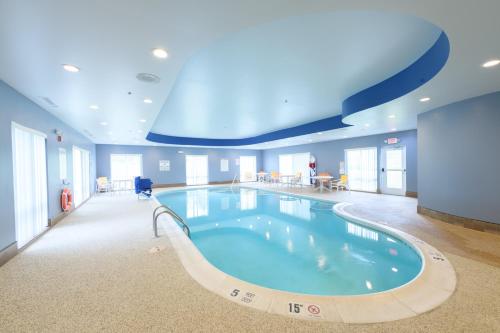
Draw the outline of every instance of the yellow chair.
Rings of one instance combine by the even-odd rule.
[[[108,180],[107,177],[98,177],[96,180],[97,193],[98,192],[106,192],[110,191],[111,184]]]
[[[339,180],[335,182],[332,183],[332,189],[335,188],[338,190],[342,189],[351,191],[350,190],[348,183],[348,176],[346,175],[341,175]]]
[[[271,175],[270,179],[271,183],[279,183],[280,177],[279,173],[275,171],[271,171]]]

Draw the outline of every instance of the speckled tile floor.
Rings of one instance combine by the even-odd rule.
[[[354,202],[352,213],[394,226],[417,236],[442,250],[455,267],[458,278],[457,290],[449,300],[437,309],[413,318],[383,324],[357,325],[299,320],[258,311],[238,305],[208,291],[195,282],[184,269],[166,237],[152,239],[151,222],[151,204],[146,201],[138,201],[134,195],[101,195],[95,197],[64,220],[27,249],[0,268],[0,332],[149,332],[164,331],[192,332],[196,331],[227,332],[292,332],[315,331],[356,332],[500,332],[500,237],[426,219],[415,213],[416,199],[354,193],[316,194],[333,200]],[[162,251],[150,253],[150,249],[156,246],[164,247]]]

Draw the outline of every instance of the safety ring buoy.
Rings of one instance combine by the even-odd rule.
[[[72,204],[72,195],[71,191],[67,188],[64,188],[61,195],[61,207],[64,212],[68,212],[71,208]]]

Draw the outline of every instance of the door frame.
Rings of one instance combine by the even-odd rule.
[[[382,147],[381,151],[380,162],[380,189],[381,193],[385,194],[405,196],[406,194],[407,183],[406,178],[406,145],[395,145],[393,146],[386,146]],[[389,150],[399,150],[400,148],[402,151],[402,172],[403,176],[402,183],[402,187],[400,190],[387,188],[386,183],[387,179],[386,174],[387,176],[386,170],[387,172],[386,161],[386,152]]]

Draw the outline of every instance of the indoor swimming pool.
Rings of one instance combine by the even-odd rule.
[[[159,202],[169,207],[182,217],[190,230],[191,240],[205,258],[215,267],[227,274],[250,283],[273,289],[303,294],[330,296],[339,295],[362,295],[390,290],[406,284],[419,275],[423,265],[421,257],[413,247],[394,236],[376,229],[345,220],[334,213],[333,208],[334,203],[297,196],[244,187],[213,187],[163,192],[155,195]]]

